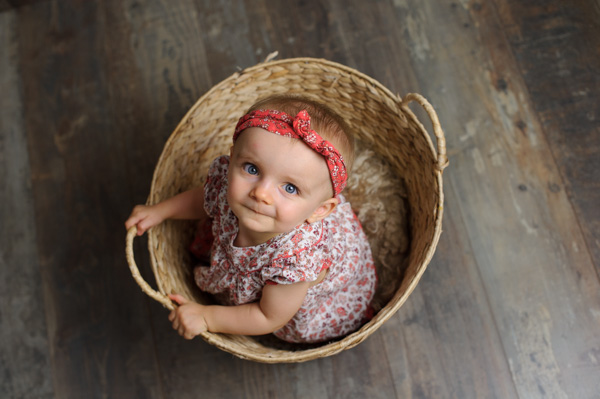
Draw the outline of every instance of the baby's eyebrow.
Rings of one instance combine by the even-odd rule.
[[[246,151],[242,150],[237,155],[237,162],[246,162],[251,163],[258,167],[258,163],[259,163],[257,158],[253,153]]]

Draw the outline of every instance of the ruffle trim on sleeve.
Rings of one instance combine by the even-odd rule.
[[[326,232],[322,222],[310,224],[305,223],[290,233],[280,239],[278,243],[279,248],[273,256],[268,264],[261,269],[261,278],[268,284],[290,284],[307,281],[310,282],[316,280],[322,270],[327,268],[332,264],[327,255]]]
[[[214,218],[219,211],[218,208],[219,203],[218,198],[219,194],[222,194],[223,189],[226,188],[228,168],[229,168],[229,155],[223,155],[216,158],[211,164],[207,175],[207,179],[204,188],[204,208],[209,217]]]

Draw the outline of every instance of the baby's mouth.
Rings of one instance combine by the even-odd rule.
[[[254,213],[263,216],[270,217],[269,214],[260,209],[255,206],[244,206],[248,209]]]

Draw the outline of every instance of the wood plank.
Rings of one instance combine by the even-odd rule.
[[[20,61],[25,101],[26,127],[35,202],[37,246],[40,255],[49,338],[52,349],[52,369],[56,396],[64,398],[77,397],[126,397],[152,398],[161,396],[158,372],[145,300],[140,296],[125,294],[137,289],[131,278],[123,257],[123,221],[130,183],[123,171],[128,161],[119,136],[124,133],[116,129],[108,102],[108,83],[123,85],[131,76],[124,76],[120,82],[108,82],[99,58],[105,49],[101,33],[104,22],[95,2],[47,2],[19,9],[19,27]]]
[[[103,49],[102,63],[110,83],[109,87],[110,105],[118,130],[117,136],[127,154],[126,175],[129,181],[128,193],[133,199],[123,206],[123,221],[136,203],[144,203],[149,193],[154,168],[166,141],[185,113],[212,84],[205,65],[203,42],[195,39],[200,29],[195,20],[196,16],[192,11],[190,3],[175,4],[162,1],[113,1],[100,3],[102,16],[106,24],[102,33],[106,40]]]
[[[12,7],[8,0],[0,0],[0,12],[3,12],[11,9]]]
[[[0,12],[11,10],[24,6],[31,5],[37,2],[43,1],[45,0],[0,0]]]
[[[538,114],[554,158],[561,172],[562,185],[548,180],[548,185],[555,190],[564,188],[573,206],[585,238],[585,243],[593,258],[596,269],[600,275],[600,182],[600,125],[597,120],[600,113],[600,22],[600,10],[596,1],[580,0],[567,3],[556,2],[533,4],[515,1],[506,1],[496,5],[506,35],[516,59],[535,110]]]
[[[394,6],[388,2],[356,2],[350,7],[346,1],[335,1],[327,13],[329,22],[332,26],[332,34],[337,36],[337,44],[331,44],[333,48],[341,47],[342,56],[338,57],[338,61],[374,78],[395,93],[401,96],[409,92],[415,91],[413,84],[416,78],[410,60],[416,50],[413,43],[404,42],[403,38],[397,36],[397,32],[405,28],[396,26],[394,11]],[[337,53],[333,52],[332,57]]]
[[[198,24],[198,17],[192,1],[184,0],[176,2],[160,1],[138,1],[131,0],[123,2],[114,1],[102,7],[108,12],[116,12],[110,16],[118,19],[114,23],[127,24],[129,43],[123,43],[131,52],[131,65],[120,67],[133,69],[138,75],[140,89],[146,97],[135,99],[144,119],[136,121],[153,130],[147,137],[153,139],[153,148],[160,149],[184,114],[212,84],[211,76],[203,66],[207,61],[204,57],[204,42],[198,39],[203,27]],[[140,158],[149,159],[154,165],[157,159],[141,150]],[[113,41],[119,39],[107,31]]]
[[[0,60],[0,109],[0,202],[0,241],[2,245],[0,252],[0,289],[3,299],[0,303],[0,318],[2,325],[0,332],[0,397],[8,398],[27,397],[48,398],[53,397],[52,377],[44,305],[44,295],[40,274],[40,266],[36,249],[36,228],[34,218],[34,208],[30,182],[31,178],[23,118],[23,101],[18,70],[18,46],[16,38],[16,16],[14,12],[0,13],[0,46],[4,53]]]
[[[167,314],[159,305],[152,305],[157,310],[154,323],[157,334],[158,350],[161,361],[164,390],[167,398],[196,398],[198,389],[202,389],[202,394],[207,397],[246,397],[250,398],[273,397],[285,399],[294,398],[333,397],[330,393],[333,386],[331,360],[323,359],[301,364],[263,364],[243,360],[206,343],[198,338],[191,341],[184,340],[172,329],[166,318]]]
[[[259,44],[251,43],[250,34],[251,27],[256,25],[251,16],[252,10],[256,7],[261,7],[261,2],[253,2],[247,3],[241,0],[231,1],[216,1],[204,0],[196,2],[193,9],[198,21],[200,28],[198,39],[203,41],[207,71],[215,85],[239,70],[254,65],[258,62],[262,61],[268,51],[258,50]],[[258,18],[264,18],[264,15]]]
[[[501,340],[494,321],[473,253],[473,249],[469,247],[464,225],[460,217],[459,198],[448,185],[445,190],[444,231],[435,255],[417,288],[395,317],[383,326],[382,333],[390,358],[390,368],[394,376],[398,397],[440,397],[473,398],[491,397],[506,398],[517,397],[509,366],[506,360]]]
[[[353,397],[386,398],[397,397],[386,358],[381,347],[381,340],[371,337],[357,347],[334,356],[297,364],[277,364],[271,365],[252,362],[240,359],[207,344],[201,340],[185,341],[172,330],[165,319],[165,311],[157,307],[162,314],[155,320],[160,356],[164,363],[174,370],[163,369],[163,381],[167,398],[197,398],[197,392],[192,388],[192,384],[200,384],[204,396],[211,397],[239,397],[260,398],[264,397],[289,398]]]
[[[592,262],[568,199],[563,191],[550,190],[546,181],[562,181],[542,132],[542,127],[530,102],[517,66],[502,32],[493,3],[483,1],[472,7],[465,3],[445,3],[443,7],[422,6],[418,11],[420,18],[411,22],[401,16],[414,15],[417,3],[409,1],[398,6],[398,20],[401,26],[409,26],[407,40],[420,44],[421,56],[412,58],[421,93],[432,99],[446,130],[452,165],[445,174],[446,187],[456,192],[461,217],[464,222],[475,262],[480,273],[519,396],[592,397],[597,390],[598,364],[590,356],[600,345],[596,332],[599,327],[599,286]],[[419,23],[419,21],[438,21],[434,24]]]

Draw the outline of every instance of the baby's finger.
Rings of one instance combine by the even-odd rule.
[[[180,323],[178,318],[176,316],[172,322],[172,326],[174,330],[178,330],[180,327]]]
[[[173,301],[179,305],[182,305],[188,302],[189,302],[186,298],[179,294],[169,294],[168,297]]]
[[[126,229],[128,230],[133,226],[137,224],[138,220],[138,219],[132,216],[131,216],[126,220],[125,225]]]
[[[143,226],[143,222],[141,222],[137,224],[137,235],[140,236],[144,234],[147,229],[147,228]]]

